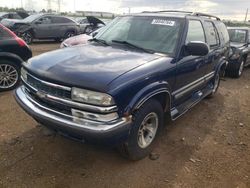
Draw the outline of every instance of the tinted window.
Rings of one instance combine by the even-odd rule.
[[[205,22],[205,26],[207,34],[207,41],[210,46],[210,47],[214,47],[218,46],[219,42],[219,40],[217,32],[212,22],[206,21]]]
[[[122,17],[115,19],[112,23],[105,27],[105,30],[98,35],[97,38],[107,41],[109,44],[113,45],[116,43],[111,41],[113,40],[126,41],[137,46],[157,52],[170,54],[174,53],[175,48],[178,40],[180,31],[182,26],[183,20],[174,18],[167,17],[161,18],[156,17],[132,16],[125,16],[127,17]]]
[[[13,38],[11,34],[9,33],[8,32],[8,31],[4,29],[4,28],[0,26],[0,40],[6,39]]]
[[[236,29],[230,29],[228,30],[229,34],[231,43],[232,42],[245,43],[246,41],[247,36],[247,32],[246,30]]]
[[[41,17],[38,21],[42,23],[40,24],[51,24],[52,23],[51,18],[52,17],[44,17],[42,19]]]
[[[73,21],[67,18],[63,17],[53,17],[52,20],[53,23],[73,23]]]
[[[197,20],[190,20],[189,23],[188,31],[187,36],[186,42],[189,43],[187,42],[194,41],[200,41],[205,42],[205,37],[203,28],[201,22]]]
[[[229,42],[229,35],[226,27],[224,23],[220,22],[219,22],[217,23],[216,24],[217,30],[222,38],[222,42],[225,44]]]
[[[13,19],[22,19],[21,16],[18,15],[18,14],[14,14],[12,15]]]

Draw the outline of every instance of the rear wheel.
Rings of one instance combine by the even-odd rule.
[[[33,41],[33,37],[31,33],[27,31],[28,32],[24,32],[21,36],[21,37],[27,44],[31,44]]]
[[[132,126],[129,137],[127,142],[123,144],[118,148],[121,154],[125,157],[131,160],[139,160],[149,155],[153,148],[155,142],[163,126],[163,111],[162,106],[157,100],[151,99],[142,106],[134,115]]]
[[[16,88],[20,81],[20,68],[14,63],[10,61],[4,60],[3,59],[0,63],[0,91],[4,91],[11,90],[15,88]]]
[[[65,39],[75,36],[75,32],[73,31],[70,31],[66,32],[66,33],[64,37]]]

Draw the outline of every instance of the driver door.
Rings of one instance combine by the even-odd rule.
[[[181,104],[186,99],[190,98],[193,93],[200,90],[205,83],[203,82],[205,82],[204,75],[205,77],[207,67],[205,63],[205,57],[203,56],[196,56],[190,55],[186,50],[184,45],[182,52],[181,57],[177,63],[176,74],[176,81],[175,88],[173,94],[177,103]],[[186,44],[192,41],[197,41],[206,42],[204,29],[202,24],[200,20],[189,20],[188,29],[186,40]]]
[[[51,38],[52,36],[51,25],[52,27],[52,20],[50,16],[46,16],[44,17],[43,17],[37,20],[34,25],[34,29],[36,37],[37,38]]]

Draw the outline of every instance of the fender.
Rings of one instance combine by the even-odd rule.
[[[15,54],[7,52],[0,52],[0,58],[10,59],[15,61],[15,62],[19,63],[20,67],[21,65],[23,62],[23,61],[20,57]]]
[[[226,68],[228,64],[228,62],[226,58],[226,57],[223,56],[219,61],[219,62],[215,68],[215,76],[217,72],[218,74],[218,70],[219,72],[223,66],[225,66],[223,70],[223,74],[222,74],[224,77],[224,73]]]
[[[142,89],[136,94],[128,105],[125,110],[125,112],[130,114],[132,112],[135,110],[139,109],[146,101],[158,94],[164,93],[167,94],[167,95],[166,104],[164,104],[165,108],[164,109],[165,111],[169,110],[171,109],[171,105],[172,99],[171,92],[169,84],[165,81],[158,81],[148,85]],[[169,101],[169,109],[168,108],[168,103],[167,101]]]

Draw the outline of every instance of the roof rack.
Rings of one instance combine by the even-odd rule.
[[[163,10],[159,11],[145,11],[141,13],[165,13],[163,12],[170,13],[172,12],[175,13],[173,12],[178,13],[184,13],[194,16],[198,16],[207,17],[211,19],[211,18],[215,18],[216,20],[220,20],[220,18],[212,15],[198,12],[183,11],[175,10]]]
[[[220,18],[212,15],[198,12],[193,12],[191,15],[197,16],[201,16],[211,18],[209,19],[214,18],[217,20],[220,20]]]
[[[183,13],[190,14],[194,12],[186,11],[170,10],[162,10],[160,11],[144,11],[141,13],[158,13],[171,12]]]

